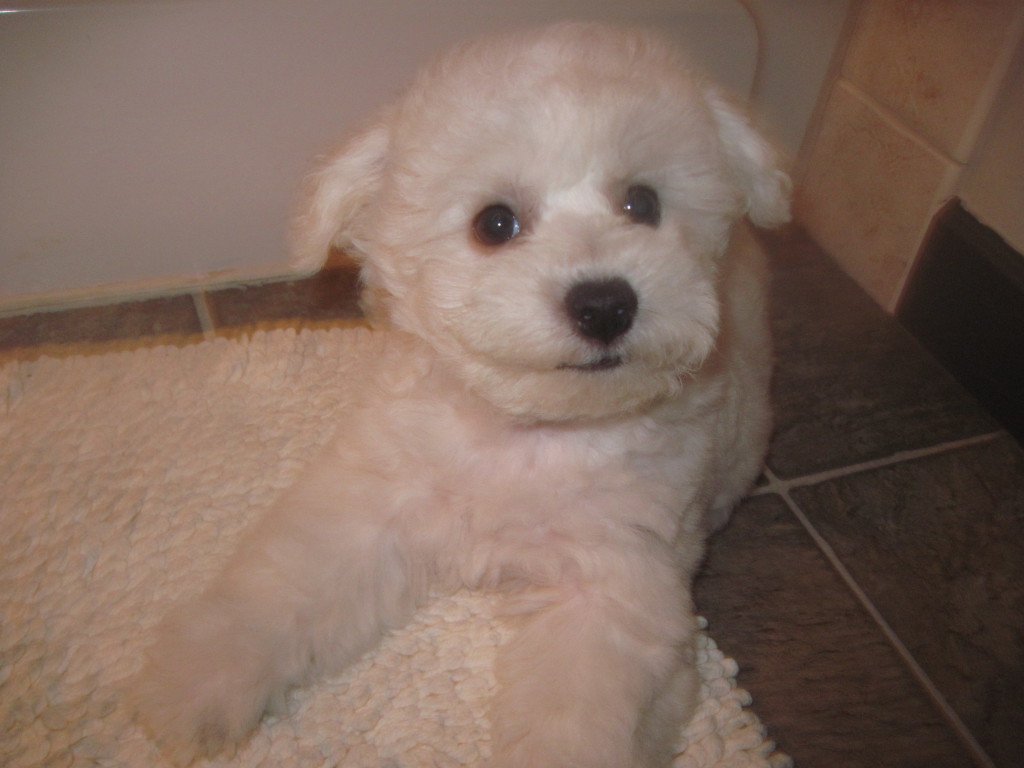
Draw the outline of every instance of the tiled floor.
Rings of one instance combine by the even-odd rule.
[[[909,336],[797,231],[767,238],[775,263],[774,320],[778,362],[774,388],[777,425],[764,485],[738,509],[731,525],[713,539],[697,587],[697,603],[719,645],[740,663],[740,683],[754,695],[756,709],[783,750],[806,768],[1019,766],[1024,757],[1024,453]],[[179,343],[266,326],[320,324],[357,317],[352,273],[334,270],[312,279],[62,313],[0,319],[0,358],[82,350],[82,340],[100,341],[99,347],[172,340]]]
[[[155,298],[117,304],[81,307],[69,310],[0,317],[0,363],[10,358],[29,359],[42,354],[59,355],[162,343],[185,344],[220,335],[231,336],[261,328],[322,326],[361,317],[357,297],[357,275],[347,267],[330,267],[310,278],[223,288],[214,291]]]
[[[708,560],[697,586],[697,601],[720,645],[740,662],[740,677],[780,746],[801,766],[931,767],[991,765],[1007,768],[1024,764],[1024,453],[902,329],[798,233],[766,238],[774,258],[773,322],[778,360],[774,386],[777,427],[768,461],[769,483],[737,510],[732,525],[711,542]]]

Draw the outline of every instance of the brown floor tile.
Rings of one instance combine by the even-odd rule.
[[[358,273],[352,269],[335,267],[325,269],[309,278],[220,289],[207,294],[213,322],[217,329],[244,326],[278,320],[316,320],[353,319],[362,315],[358,305]]]
[[[731,525],[711,539],[707,561],[695,585],[698,610],[709,619],[709,632],[725,653],[739,662],[739,683],[753,695],[754,707],[781,750],[793,756],[797,768],[961,768],[972,765],[971,758],[942,720],[885,639],[778,496],[749,498],[737,511]]]
[[[123,303],[44,312],[0,318],[0,349],[31,348],[45,345],[139,339],[144,337],[187,336],[202,333],[192,296],[187,294]]]
[[[793,498],[827,540],[891,626],[999,766],[1018,766],[1024,751],[1024,471],[1024,454],[1010,438],[1002,439],[793,491]]]
[[[780,234],[765,234],[764,238],[771,254],[774,271],[772,309],[777,361],[773,389],[777,426],[768,464],[778,476],[789,478],[891,455],[895,453],[994,431],[999,427],[919,344],[844,274],[800,230],[792,229]]]

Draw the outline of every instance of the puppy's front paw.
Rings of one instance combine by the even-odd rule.
[[[148,651],[146,664],[136,680],[132,694],[137,716],[163,751],[177,763],[184,765],[201,756],[211,756],[237,744],[256,726],[274,694],[272,675],[251,636],[200,605],[173,615],[160,627],[156,641]]]

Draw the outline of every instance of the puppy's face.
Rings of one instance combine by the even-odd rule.
[[[322,258],[330,244],[355,247],[374,310],[393,325],[423,337],[451,362],[472,389],[514,417],[563,421],[627,413],[677,390],[713,349],[718,327],[717,265],[735,219],[756,205],[751,181],[770,185],[763,208],[785,208],[784,177],[771,167],[767,150],[733,109],[693,81],[671,49],[642,34],[588,25],[565,25],[529,38],[509,38],[464,46],[428,68],[383,121],[333,158],[319,175],[310,210],[300,224],[300,244],[308,259]],[[738,128],[749,147],[730,146],[725,134]],[[758,154],[756,173],[743,167],[742,152]]]

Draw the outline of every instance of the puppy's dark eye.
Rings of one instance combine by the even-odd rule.
[[[634,185],[627,190],[623,204],[623,212],[632,222],[657,228],[661,218],[661,207],[657,192],[647,185]]]
[[[473,231],[477,239],[485,245],[495,246],[507,243],[518,235],[520,231],[520,224],[516,215],[509,207],[503,204],[492,204],[480,211],[473,220]]]

